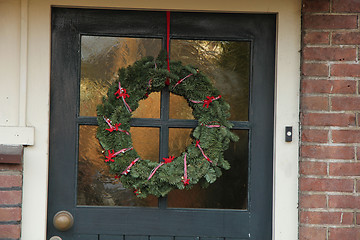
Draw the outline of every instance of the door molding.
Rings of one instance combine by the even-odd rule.
[[[43,0],[36,0],[29,3],[29,36],[28,40],[29,52],[27,61],[28,65],[28,99],[27,110],[28,114],[27,123],[35,127],[36,133],[34,146],[25,148],[24,155],[24,173],[22,219],[22,239],[26,240],[37,239],[45,239],[46,226],[48,154],[48,133],[49,119],[48,115],[50,90],[49,85],[50,47],[50,10],[52,5],[58,6],[63,5],[77,7],[125,9],[171,9],[232,12],[272,12],[277,13],[278,17],[276,77],[275,122],[274,171],[274,195],[275,200],[273,204],[274,230],[274,240],[297,239],[298,229],[298,217],[297,206],[298,198],[297,185],[298,163],[298,127],[300,67],[300,32],[301,21],[300,1],[295,0],[284,2],[280,0],[233,1],[225,2],[209,2],[205,1],[173,3],[156,0],[149,2],[110,1],[105,3],[103,1],[97,0],[85,4],[79,0],[65,2],[54,0],[47,1]],[[292,143],[284,143],[284,128],[283,127],[291,124],[294,128],[294,137]]]

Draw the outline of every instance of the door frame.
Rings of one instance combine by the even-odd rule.
[[[277,68],[275,98],[275,123],[274,152],[274,182],[273,191],[274,201],[273,205],[274,227],[273,234],[275,239],[297,239],[298,224],[297,209],[298,195],[297,191],[298,161],[298,128],[300,67],[300,57],[299,53],[300,47],[300,1],[286,1],[276,0],[272,1],[260,0],[250,2],[246,1],[236,1],[208,3],[207,1],[172,3],[165,1],[155,0],[150,3],[144,2],[130,3],[126,1],[113,1],[105,2],[96,0],[86,5],[81,1],[33,0],[29,6],[25,15],[29,14],[29,18],[24,18],[28,25],[28,57],[24,60],[28,67],[27,78],[28,89],[27,122],[36,128],[35,145],[25,149],[24,158],[24,175],[23,196],[22,239],[45,239],[44,235],[46,231],[48,151],[49,115],[48,117],[50,86],[49,88],[50,56],[50,11],[52,5],[63,5],[77,7],[127,9],[168,9],[229,12],[273,12],[278,14],[278,25],[277,58],[276,62]],[[284,143],[285,126],[293,126],[294,137],[292,143]]]

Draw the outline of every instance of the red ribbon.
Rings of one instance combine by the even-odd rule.
[[[225,128],[225,126],[220,125],[220,123],[216,121],[213,121],[208,124],[210,125],[207,125],[203,123],[200,124],[203,125],[209,128],[220,127]],[[214,124],[215,123],[217,124]]]
[[[170,11],[168,11],[166,12],[167,26],[167,68],[170,73],[170,67],[169,56],[170,40]],[[168,87],[170,85],[170,81],[168,77],[165,82],[165,83]]]
[[[147,180],[150,180],[155,173],[159,168],[165,164],[170,163],[174,160],[174,156],[171,156],[167,158],[163,158],[164,161],[161,163],[156,167],[152,170]]]
[[[207,106],[205,107],[208,108],[210,103],[211,103],[215,100],[217,100],[221,98],[222,96],[220,95],[216,97],[212,96],[211,97],[209,96],[206,97],[207,99],[200,101],[190,100],[191,102],[196,103],[203,103],[203,107]]]
[[[131,147],[129,148],[121,149],[120,151],[116,152],[113,151],[115,150],[108,150],[108,155],[104,157],[106,157],[105,163],[106,162],[114,162],[115,160],[113,158],[118,155],[118,154],[127,152],[128,151],[133,149],[133,147]]]
[[[121,84],[119,80],[119,89],[113,94],[116,95],[118,94],[117,98],[120,98],[121,97],[123,101],[125,106],[129,113],[133,112],[132,111],[130,107],[125,100],[126,97],[129,97],[129,94],[126,93],[126,89],[121,87]]]
[[[184,161],[184,179],[182,181],[184,185],[184,186],[189,185],[189,179],[187,177],[187,163],[186,159],[187,155],[185,152]]]
[[[130,134],[125,130],[119,129],[119,126],[122,124],[120,123],[115,124],[115,126],[113,126],[111,120],[107,118],[103,117],[104,121],[105,120],[109,127],[108,129],[104,129],[110,132],[116,131],[120,131],[126,133],[128,135]]]
[[[208,162],[213,163],[210,159],[210,158],[206,156],[203,150],[200,145],[200,140],[197,140],[196,143],[196,147],[198,147],[199,148],[201,152],[204,157]]]
[[[136,158],[136,159],[132,161],[128,167],[120,174],[124,175],[128,175],[126,174],[130,172],[130,168],[139,160],[140,160],[140,158]]]
[[[177,82],[174,86],[173,89],[179,84],[187,78],[193,75],[194,74],[190,74],[188,75],[182,79]]]

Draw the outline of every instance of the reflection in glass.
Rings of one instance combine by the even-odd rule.
[[[145,199],[140,199],[136,197],[132,190],[125,189],[119,180],[115,180],[113,175],[109,175],[108,167],[104,162],[104,157],[101,153],[102,149],[98,141],[95,136],[96,136],[97,127],[93,126],[81,125],[79,128],[79,145],[78,168],[77,197],[77,205],[84,205],[109,206],[133,206],[156,207],[158,206],[157,198],[150,196]]]
[[[185,98],[181,96],[174,94],[170,93],[170,98],[169,117],[171,119],[194,119],[194,117],[192,113],[192,109],[188,104]]]
[[[189,64],[198,68],[211,79],[224,98],[231,105],[231,115],[230,120],[241,121],[248,121],[249,101],[249,90],[250,68],[250,42],[230,41],[217,41],[195,40],[171,40],[171,59],[181,61],[185,65]],[[184,116],[175,115],[176,118]]]
[[[145,159],[157,162],[159,161],[159,135],[160,133],[159,128],[141,127],[131,127],[130,130],[134,148],[142,159]]]
[[[107,90],[115,78],[119,68],[125,67],[146,56],[152,56],[157,57],[161,49],[161,39],[141,38],[104,37],[102,36],[81,36],[81,71],[80,94],[80,116],[96,116],[96,106],[101,103],[102,97],[107,94]]]
[[[231,142],[229,149],[224,153],[225,158],[231,163],[231,170],[223,170],[223,175],[207,188],[201,188],[199,184],[195,186],[190,190],[175,190],[169,193],[168,198],[168,207],[173,208],[205,208],[228,209],[247,209],[248,162],[248,130],[234,130],[232,131],[240,137],[239,142]]]
[[[160,118],[160,99],[161,93],[159,92],[154,92],[150,94],[148,98],[139,101],[139,107],[132,113],[132,117],[135,118]]]
[[[191,144],[192,140],[191,135],[191,133],[193,129],[181,128],[169,128],[169,156],[173,156],[177,157],[178,156],[183,152],[184,152],[187,146]]]

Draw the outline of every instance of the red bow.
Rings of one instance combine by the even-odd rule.
[[[184,186],[189,185],[189,179],[183,179],[182,181],[184,185]]]
[[[114,125],[116,126],[110,126],[110,128],[108,129],[104,129],[110,132],[117,131],[119,131],[119,126],[122,124],[120,123],[116,124]]]
[[[109,149],[108,151],[108,155],[104,157],[106,157],[105,163],[106,162],[110,162],[108,161],[114,162],[114,159],[112,159],[115,155],[116,157],[114,150],[110,151]]]
[[[174,156],[170,156],[167,158],[163,158],[165,164],[172,162],[174,160]]]
[[[127,94],[127,90],[124,88],[119,88],[114,94],[114,95],[118,94],[117,98],[123,97],[125,100],[125,98],[130,96]]]

